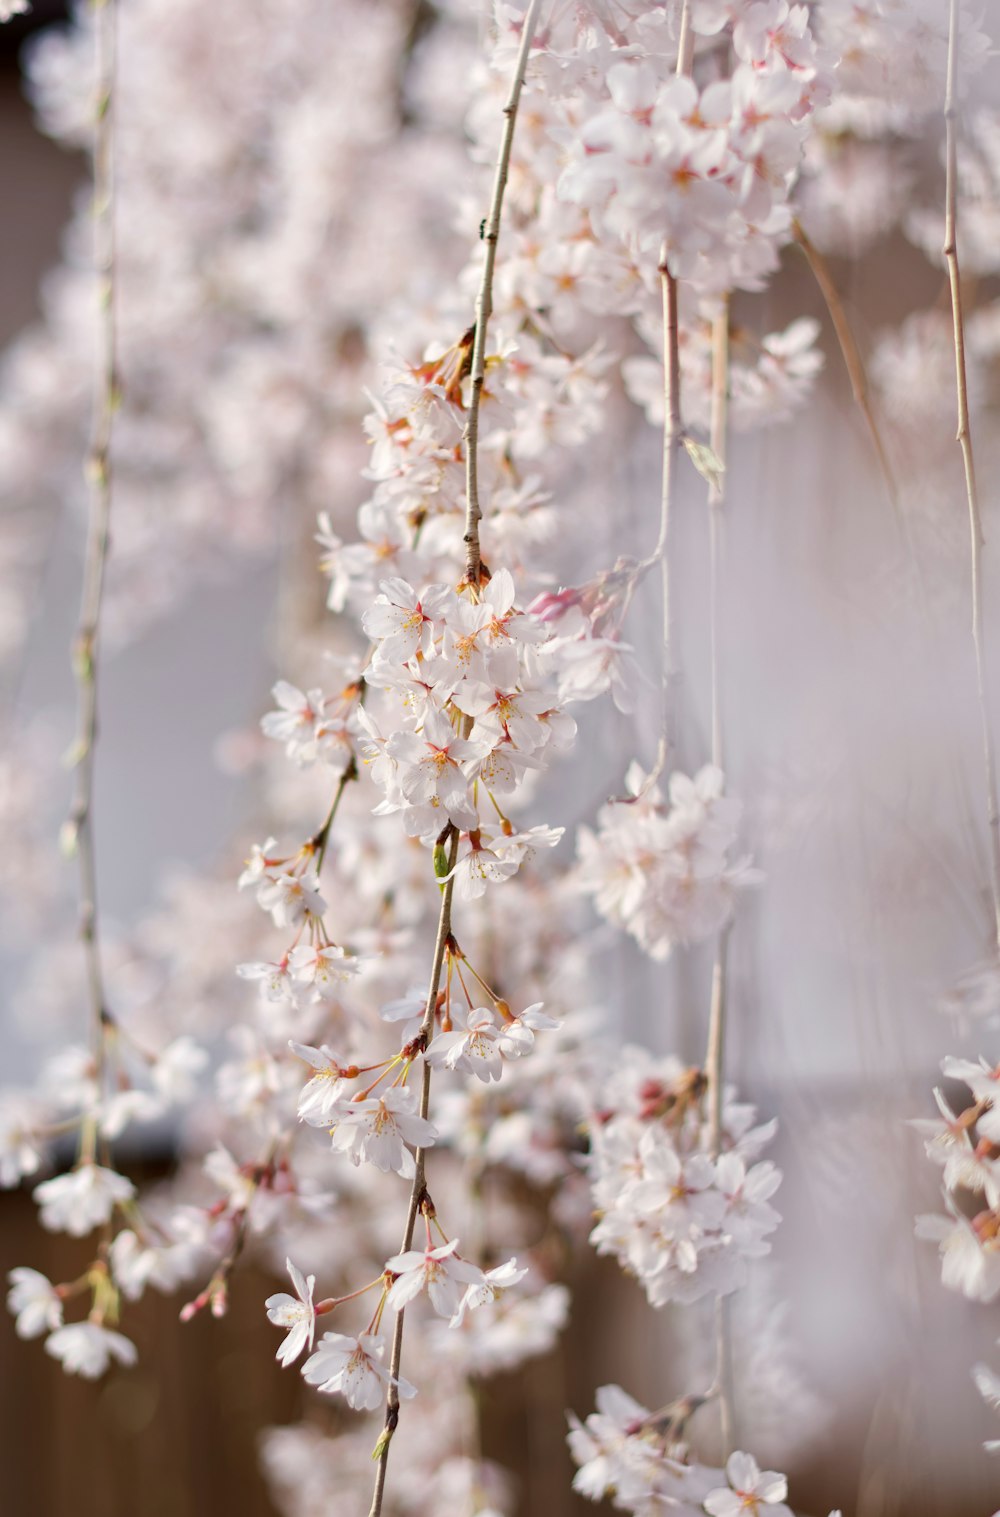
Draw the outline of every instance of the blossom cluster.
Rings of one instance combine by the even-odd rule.
[[[578,1467],[573,1484],[576,1491],[595,1502],[609,1497],[616,1509],[644,1517],[666,1510],[682,1517],[737,1517],[748,1512],[764,1517],[794,1517],[786,1501],[789,1483],[782,1473],[761,1469],[753,1456],[739,1450],[730,1455],[723,1470],[692,1460],[685,1438],[686,1421],[696,1408],[690,1403],[678,1403],[652,1414],[616,1385],[605,1385],[596,1391],[597,1410],[582,1423],[572,1418],[570,1449]]]
[[[590,1181],[597,1222],[590,1238],[600,1253],[613,1254],[642,1284],[652,1305],[661,1306],[670,1301],[689,1303],[709,1294],[724,1295],[744,1284],[746,1261],[769,1253],[768,1238],[780,1220],[769,1201],[781,1182],[780,1171],[759,1156],[775,1133],[775,1122],[755,1126],[755,1109],[727,1098],[723,1109],[721,1150],[713,1157],[705,1108],[706,1084],[702,1071],[687,1069],[675,1058],[657,1060],[637,1048],[624,1049],[615,1076],[600,1086],[601,1109],[591,1119]]]
[[[115,1329],[123,1298],[136,1301],[149,1285],[170,1292],[198,1265],[201,1240],[184,1227],[169,1237],[156,1217],[141,1206],[134,1183],[111,1165],[111,1143],[134,1124],[154,1122],[192,1102],[209,1054],[189,1036],[181,1035],[155,1055],[109,1019],[113,1031],[100,1062],[87,1049],[67,1044],[44,1068],[39,1092],[30,1101],[7,1095],[0,1103],[0,1128],[3,1140],[0,1180],[8,1187],[37,1172],[50,1160],[56,1139],[70,1133],[76,1141],[77,1161],[70,1171],[39,1181],[32,1190],[43,1228],[79,1239],[101,1233],[95,1259],[83,1275],[73,1282],[53,1286],[34,1269],[20,1267],[11,1271],[8,1304],[23,1338],[48,1333],[46,1348],[68,1371],[93,1379],[113,1361],[135,1363],[135,1346]],[[79,1297],[90,1301],[86,1321],[64,1323],[64,1303]]]
[[[940,1116],[935,1119],[914,1119],[913,1125],[923,1134],[928,1157],[942,1168],[942,1183],[949,1216],[927,1216],[920,1218],[919,1235],[939,1242],[942,1259],[942,1283],[973,1300],[992,1301],[1000,1291],[1000,1109],[995,1105],[1000,1073],[984,1059],[977,1062],[949,1056],[942,1063],[942,1072],[948,1079],[962,1082],[971,1093],[971,1102],[956,1114],[939,1088],[934,1093]],[[970,1219],[961,1202],[968,1201],[973,1214]]]
[[[942,1061],[942,1072],[947,1079],[963,1083],[972,1098],[956,1112],[940,1089],[933,1091],[940,1115],[935,1119],[913,1119],[911,1124],[922,1134],[928,1159],[941,1168],[946,1214],[924,1214],[917,1219],[917,1236],[939,1244],[942,1284],[974,1301],[990,1303],[1000,1294],[1000,1067],[992,1067],[985,1058],[975,1061],[949,1056]],[[995,1405],[999,1402],[1000,1379],[985,1365],[979,1364],[973,1375],[983,1397]]]
[[[669,806],[664,805],[660,787],[634,763],[626,778],[628,795],[601,808],[596,833],[585,827],[578,830],[578,882],[592,896],[601,915],[626,930],[655,961],[665,960],[675,945],[685,946],[704,940],[724,927],[731,918],[736,898],[743,889],[758,882],[760,876],[747,858],[731,858],[742,809],[739,801],[725,796],[722,771],[708,764],[692,778],[676,771],[669,778]]]
[[[735,9],[736,23],[727,35],[737,61],[729,77],[717,77],[702,86],[686,75],[664,76],[657,53],[669,39],[647,24],[645,36],[652,57],[616,62],[603,73],[601,92],[588,101],[560,181],[561,194],[586,209],[600,236],[619,239],[637,267],[656,270],[665,260],[674,276],[702,294],[721,294],[737,288],[758,289],[777,266],[777,248],[788,238],[791,219],[788,196],[797,172],[811,112],[830,95],[829,68],[812,31],[807,7],[775,0]]]

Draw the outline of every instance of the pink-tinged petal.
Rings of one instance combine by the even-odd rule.
[[[269,1317],[273,1313],[297,1308],[300,1303],[293,1297],[286,1293],[277,1293],[267,1298],[265,1304]]]
[[[330,1061],[325,1052],[307,1045],[300,1044],[290,1039],[288,1045],[291,1052],[315,1069],[325,1069]]]
[[[301,1302],[306,1305],[311,1304],[315,1282],[315,1276],[309,1276],[307,1280],[297,1268],[290,1259],[286,1258],[286,1267],[294,1287]]]
[[[395,1274],[400,1274],[421,1265],[425,1256],[420,1250],[409,1250],[385,1260],[385,1269]]]
[[[720,1488],[706,1495],[703,1505],[706,1512],[712,1517],[740,1517],[741,1512],[745,1512],[741,1499],[735,1491]]]
[[[387,1296],[387,1304],[395,1311],[400,1312],[413,1300],[419,1295],[425,1282],[425,1272],[420,1269],[412,1269],[398,1278],[390,1289]]]
[[[755,1492],[767,1503],[776,1503],[784,1501],[788,1493],[788,1484],[786,1475],[773,1471],[762,1471],[759,1476]]]
[[[760,1472],[758,1464],[752,1455],[737,1450],[730,1456],[726,1466],[727,1477],[734,1491],[756,1493]]]
[[[433,1067],[446,1061],[449,1055],[455,1048],[464,1043],[466,1034],[458,1031],[440,1033],[435,1037],[425,1053],[426,1060]]]

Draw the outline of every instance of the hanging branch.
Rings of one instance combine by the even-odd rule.
[[[729,369],[729,301],[714,319],[712,353],[711,448],[721,467],[709,485],[710,607],[711,753],[711,763],[721,770],[723,762],[720,686],[720,640],[719,617],[722,516],[724,497],[723,472],[727,448]],[[717,1157],[721,1149],[726,989],[726,963],[727,929],[718,934],[713,970],[706,1066],[708,1084],[709,1144],[712,1156]]]
[[[465,431],[467,507],[464,541],[467,549],[466,580],[478,595],[481,563],[480,534],[481,510],[478,491],[478,419],[485,372],[485,344],[492,303],[492,285],[496,249],[518,105],[542,0],[532,0],[524,21],[514,77],[504,112],[504,126],[485,231],[486,251],[482,280],[477,300],[470,402]],[[426,1003],[419,1036],[424,1048],[431,1042],[444,960],[451,934],[451,917],[460,831],[450,822],[438,841],[438,848],[447,850],[447,877],[441,887],[441,904]],[[384,1425],[373,1456],[377,1466],[369,1517],[381,1517],[390,1443],[398,1422],[400,1402],[398,1384],[402,1360],[404,1309],[397,1311],[392,1340]],[[410,1250],[419,1210],[426,1196],[426,1150],[419,1146],[415,1151],[415,1168],[399,1254]],[[419,1116],[426,1121],[429,1111],[431,1076],[430,1064],[423,1060]],[[468,717],[462,722],[464,738],[472,726]]]
[[[672,608],[669,539],[676,463],[682,440],[678,328],[678,296],[676,280],[668,269],[665,256],[660,268],[663,308],[664,368],[664,394],[665,414],[663,438],[659,535],[653,557],[660,564],[662,609],[661,730],[658,750],[651,781],[664,772],[674,740],[672,700],[673,665]]]
[[[710,445],[718,466],[708,487],[710,571],[709,605],[710,621],[711,763],[718,768],[723,768],[721,697],[720,575],[721,571],[725,463],[727,448],[730,359],[729,303],[728,296],[713,321]],[[724,1079],[724,1057],[728,985],[727,966],[729,929],[726,925],[717,935],[713,964],[706,1060],[709,1152],[714,1160],[721,1153]],[[716,1354],[715,1387],[718,1399],[723,1452],[727,1457],[735,1443],[732,1383],[732,1352],[729,1300],[721,1295],[716,1302]]]
[[[516,119],[530,49],[541,7],[541,0],[533,0],[525,16],[515,71],[507,101],[503,109],[504,125],[494,179],[490,208],[484,227],[485,256],[480,287],[475,306],[475,322],[471,374],[471,393],[464,435],[467,506],[464,538],[467,554],[466,578],[474,587],[479,585],[481,564],[479,526],[482,516],[478,488],[478,442],[480,405],[485,376],[486,335],[492,308],[492,288],[503,201],[507,180]]]
[[[836,335],[851,386],[853,399],[865,421],[892,509],[900,517],[899,490],[872,401],[865,365],[851,327],[842,299],[824,258],[796,218],[792,225],[793,237],[801,249],[822,295]]]
[[[673,668],[672,609],[669,542],[676,463],[683,437],[680,403],[680,384],[678,290],[677,282],[668,265],[667,251],[664,244],[659,266],[662,296],[664,367],[664,416],[659,535],[651,558],[641,568],[656,562],[660,564],[662,612],[661,730],[656,760],[647,784],[652,784],[665,770],[674,738],[672,700]],[[680,19],[678,49],[675,73],[679,76],[690,73],[693,51],[693,33],[691,27],[690,0],[684,0]]]
[[[74,796],[64,839],[68,851],[76,852],[79,871],[79,934],[85,958],[98,1092],[103,1097],[106,1076],[108,1031],[114,1024],[106,1003],[99,930],[96,855],[93,823],[95,751],[98,732],[98,656],[99,630],[109,546],[112,497],[111,447],[114,419],[120,398],[117,358],[116,306],[114,93],[116,62],[116,0],[94,0],[97,88],[93,152],[94,261],[98,284],[97,357],[94,386],[94,411],[86,472],[90,494],[87,542],[78,627],[73,644],[72,661],[78,688],[77,734],[72,754],[75,765]]]
[[[946,141],[946,197],[944,257],[947,266],[953,321],[958,421],[957,439],[962,453],[969,518],[971,555],[971,629],[975,655],[978,701],[982,733],[990,855],[992,903],[996,946],[1000,952],[1000,809],[997,792],[996,760],[987,702],[988,687],[982,608],[982,559],[983,535],[970,427],[961,282],[957,243],[957,117],[956,94],[958,38],[958,0],[950,0],[945,119]]]

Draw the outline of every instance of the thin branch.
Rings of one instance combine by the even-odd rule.
[[[731,1318],[731,1296],[718,1296],[715,1303],[716,1359],[715,1375],[720,1419],[720,1430],[723,1458],[727,1459],[737,1445],[734,1406]]]
[[[339,780],[329,810],[319,830],[310,841],[315,851],[315,866],[317,875],[321,872],[332,827],[336,817],[342,797],[349,783],[358,778],[357,766],[353,758]]]
[[[661,731],[657,755],[650,782],[664,773],[674,741],[673,720],[673,657],[672,604],[669,542],[676,464],[683,437],[680,407],[680,379],[677,281],[668,269],[665,253],[660,268],[663,309],[664,373],[664,414],[659,535],[651,560],[660,564],[662,610]]]
[[[657,755],[646,785],[652,785],[665,770],[673,743],[673,661],[672,606],[669,544],[676,462],[683,438],[680,402],[679,324],[677,281],[669,268],[667,250],[664,242],[659,263],[663,317],[664,413],[659,534],[653,553],[639,569],[643,570],[658,561],[660,566],[662,613],[661,729]],[[690,73],[693,53],[690,0],[684,0],[681,12],[675,73],[679,76]]]
[[[479,586],[481,559],[479,527],[482,516],[478,485],[478,446],[480,405],[485,376],[486,334],[492,307],[492,288],[503,201],[507,181],[517,113],[529,55],[543,0],[533,0],[524,19],[519,51],[509,95],[503,111],[504,123],[489,211],[484,227],[485,256],[479,293],[477,298],[471,373],[471,391],[464,438],[466,465],[467,506],[464,537],[467,558],[466,577],[471,584]]]
[[[730,311],[728,295],[713,320],[712,335],[712,374],[710,428],[710,447],[721,468],[709,485],[710,616],[711,722],[711,762],[718,768],[724,768],[723,759],[720,681],[720,583],[723,527],[724,477],[727,456],[730,374]]]
[[[116,318],[114,96],[116,61],[116,0],[94,0],[96,53],[97,95],[93,150],[93,185],[94,259],[99,303],[93,422],[86,470],[90,493],[87,540],[78,626],[71,658],[78,687],[77,735],[74,748],[75,786],[66,840],[77,856],[79,872],[79,934],[85,957],[98,1091],[103,1095],[106,1075],[108,1027],[113,1024],[106,1000],[99,935],[97,874],[93,816],[95,752],[98,730],[98,640],[109,546],[112,497],[111,445],[115,413],[119,402]]]
[[[694,41],[690,0],[683,0],[681,12],[678,36],[678,50],[675,71],[677,75],[691,74],[693,63]]]
[[[962,453],[969,518],[971,550],[971,628],[974,647],[986,784],[987,818],[990,846],[991,884],[995,939],[1000,952],[1000,807],[998,803],[995,753],[987,701],[988,686],[982,608],[982,557],[983,535],[970,427],[961,280],[957,244],[957,163],[956,96],[958,37],[958,0],[950,0],[945,120],[946,138],[946,202],[944,256],[948,272],[953,320],[958,420],[957,439]]]
[[[899,489],[888,455],[872,400],[865,366],[841,297],[824,258],[796,218],[793,222],[793,235],[805,257],[822,295],[838,341],[851,386],[853,398],[866,423],[889,500],[895,513],[899,515]]]
[[[452,824],[448,860],[449,877],[443,886],[437,932],[426,1005],[421,1027],[421,1037],[427,1042],[431,1040],[446,948],[451,934],[451,912],[454,889],[454,871],[460,834]],[[383,1432],[377,1446],[377,1463],[375,1484],[369,1517],[380,1517],[382,1506],[390,1443],[398,1421],[399,1409],[398,1379],[401,1367],[404,1320],[405,1312],[401,1308],[396,1316],[390,1356],[390,1375]],[[426,1192],[425,1169],[426,1150],[419,1148],[415,1151],[415,1169],[399,1253],[410,1250],[419,1208]],[[426,1120],[429,1111],[431,1072],[430,1066],[425,1059],[423,1063],[419,1115]]]
[[[730,375],[730,314],[728,297],[713,320],[710,446],[720,466],[708,489],[710,568],[709,606],[710,610],[711,756],[712,765],[723,769],[723,736],[721,702],[721,637],[720,620],[723,514],[727,454]],[[709,1150],[714,1159],[721,1153],[728,976],[727,971],[729,927],[725,927],[717,934],[713,964],[706,1057]],[[716,1359],[715,1383],[717,1388],[722,1444],[727,1457],[734,1444],[732,1349],[729,1306],[725,1297],[717,1299],[715,1319]]]
[[[722,468],[709,486],[710,595],[711,763],[721,769],[723,765],[723,753],[720,685],[721,643],[719,621],[722,515],[724,500],[724,471],[727,449],[728,405],[730,353],[729,330],[728,299],[712,323],[712,385],[710,439],[712,450]],[[718,935],[713,970],[706,1062],[709,1116],[709,1146],[713,1157],[717,1157],[721,1148],[726,994],[726,962],[727,932],[724,928]]]

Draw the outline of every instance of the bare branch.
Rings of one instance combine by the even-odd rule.
[[[74,795],[65,837],[79,864],[79,934],[84,951],[98,1089],[103,1096],[106,1077],[107,1033],[113,1022],[106,1000],[99,935],[96,855],[93,823],[95,752],[98,730],[98,661],[100,621],[109,548],[112,495],[111,435],[121,392],[117,370],[115,217],[115,143],[114,132],[117,0],[94,0],[97,92],[93,147],[93,242],[99,306],[93,416],[86,472],[90,494],[88,529],[78,626],[71,655],[78,689],[77,733],[73,753],[75,768]]]
[[[477,298],[471,373],[471,394],[465,429],[466,486],[467,504],[464,540],[466,548],[466,579],[478,587],[480,579],[481,555],[479,526],[482,516],[478,486],[478,442],[480,405],[485,376],[486,335],[492,308],[492,288],[503,201],[507,180],[517,113],[529,55],[543,0],[533,0],[524,20],[517,61],[509,95],[503,111],[504,123],[489,212],[484,225],[485,256],[479,293]]]

